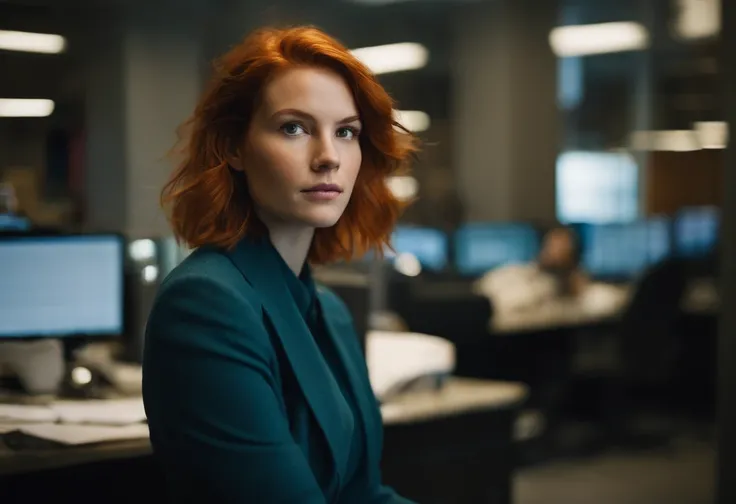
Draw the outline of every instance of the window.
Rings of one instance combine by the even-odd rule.
[[[626,222],[636,219],[638,215],[638,168],[636,162],[630,154],[619,152],[593,152],[571,151],[562,153],[558,158],[556,169],[556,184],[557,218],[564,223],[584,222],[591,223],[603,223]]]

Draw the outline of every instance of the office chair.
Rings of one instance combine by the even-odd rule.
[[[488,328],[491,315],[491,305],[487,299],[472,292],[472,283],[465,281],[443,281],[439,280],[419,281],[409,285],[409,300],[405,317],[410,330],[442,337],[457,344],[489,340]]]
[[[644,448],[665,444],[671,439],[673,433],[668,429],[655,433],[644,433],[633,430],[630,424],[642,410],[635,395],[642,391],[647,397],[647,404],[651,404],[662,398],[662,391],[667,391],[666,386],[675,376],[682,354],[683,345],[681,331],[682,314],[680,303],[687,285],[687,270],[684,262],[677,259],[667,259],[649,269],[637,284],[633,297],[621,320],[616,332],[617,344],[617,363],[609,379],[605,408],[607,412],[605,420],[615,443],[634,448]]]

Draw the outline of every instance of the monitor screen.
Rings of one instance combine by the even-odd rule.
[[[456,267],[461,274],[468,275],[482,274],[494,268],[508,264],[528,263],[536,259],[540,246],[538,233],[531,225],[521,224],[471,224],[460,228],[455,234],[455,255]]]
[[[583,266],[594,277],[632,278],[640,274],[648,267],[668,257],[671,252],[671,227],[667,218],[656,218],[622,224],[593,225],[583,226],[581,233],[583,248]]]
[[[20,231],[22,232],[31,230],[31,224],[29,219],[19,216],[11,214],[0,214],[0,232],[9,232],[7,231],[16,232]]]
[[[716,208],[708,207],[685,209],[677,216],[675,223],[675,247],[678,255],[685,257],[695,257],[707,255],[715,249],[718,239],[720,219],[720,214]]]
[[[47,337],[117,335],[123,333],[124,261],[124,240],[117,235],[62,236],[29,236],[0,237],[0,334],[0,338],[25,337]]]
[[[396,254],[411,254],[418,260],[422,267],[432,271],[440,271],[446,268],[448,261],[448,239],[446,234],[438,229],[414,227],[399,227],[394,232],[392,236],[392,244]]]

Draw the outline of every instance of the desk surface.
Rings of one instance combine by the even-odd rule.
[[[491,322],[491,332],[495,334],[506,335],[544,329],[549,329],[584,326],[591,324],[598,324],[616,320],[622,312],[628,299],[625,295],[621,298],[604,305],[589,304],[577,299],[561,298],[545,301],[537,306],[505,313],[501,312],[494,313]]]
[[[450,416],[479,411],[507,410],[519,407],[527,397],[527,389],[523,384],[452,378],[440,392],[424,391],[404,394],[381,409],[385,425],[418,423],[427,422]],[[13,451],[0,438],[0,475],[19,474],[66,467],[108,460],[129,458],[148,455],[151,451],[149,440],[145,438],[133,440],[120,441],[90,445]]]
[[[527,398],[527,387],[521,383],[480,380],[460,378],[451,378],[445,386],[440,391],[424,390],[405,394],[382,406],[381,411],[385,425],[414,423],[429,421],[444,417],[480,411],[505,410],[519,407]]]
[[[545,329],[570,328],[613,322],[619,318],[625,309],[634,289],[633,285],[626,285],[618,287],[606,286],[607,292],[605,301],[563,298],[548,300],[536,306],[515,311],[494,313],[490,326],[491,333],[502,335],[509,335]],[[684,312],[693,315],[710,315],[717,314],[719,307],[719,298],[714,281],[707,279],[692,281],[683,296],[681,307]]]
[[[66,467],[109,460],[129,458],[148,455],[152,452],[148,438],[113,442],[82,446],[65,447],[34,450],[24,450],[14,451],[9,448],[0,439],[0,476],[59,469]]]

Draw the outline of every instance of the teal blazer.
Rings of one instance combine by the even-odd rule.
[[[175,502],[194,501],[212,503],[409,504],[381,483],[380,466],[383,432],[380,412],[371,388],[363,355],[348,309],[336,295],[322,286],[316,289],[325,330],[344,372],[332,372],[284,281],[283,261],[268,240],[244,240],[232,251],[204,247],[192,253],[163,281],[151,312],[146,331],[143,373],[143,394],[154,453],[164,471]],[[356,455],[354,446],[360,446],[358,462],[349,460]],[[354,443],[354,435],[361,436],[361,443]],[[344,390],[351,391],[349,403]]]

